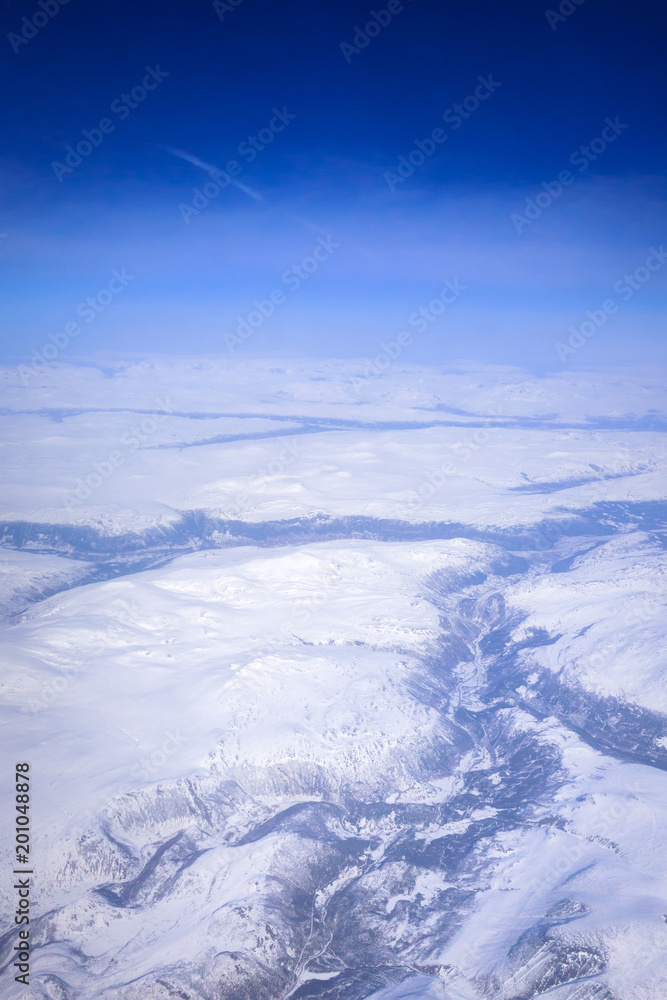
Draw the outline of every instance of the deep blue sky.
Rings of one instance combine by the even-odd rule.
[[[35,32],[23,19],[45,20],[38,0],[4,1],[0,42],[4,125],[0,134],[4,198],[0,214],[4,355],[20,362],[73,321],[82,331],[59,355],[62,361],[86,352],[206,352],[229,356],[225,336],[274,290],[285,296],[250,338],[236,345],[235,355],[371,355],[405,328],[416,334],[404,360],[438,362],[465,357],[551,368],[615,362],[654,363],[662,357],[662,311],[667,263],[629,295],[624,282],[665,239],[665,129],[667,8],[663,2],[563,1],[564,19],[550,25],[545,2],[408,1],[359,53],[340,51],[384,4],[342,0],[242,1],[219,17],[212,2],[86,4],[71,0]],[[174,148],[220,168],[235,159],[243,172],[186,224],[179,206],[192,204],[193,189],[209,182],[206,170],[167,151]],[[424,330],[408,326],[408,317],[440,295],[444,278],[458,278],[466,291]],[[135,276],[89,324],[76,306],[108,285],[113,268]],[[556,347],[611,298],[618,307],[583,345],[559,358]],[[274,107],[296,116],[250,163],[237,147],[275,119]],[[325,233],[340,245],[299,287],[281,276],[307,258]],[[386,178],[437,127],[447,137],[409,177],[390,184]],[[70,174],[56,166],[105,116],[114,128]],[[568,169],[573,181],[531,222],[516,222],[531,198]],[[471,94],[488,74],[501,85],[464,121],[442,113]],[[169,75],[134,108],[112,103],[142,84],[148,66]],[[604,133],[607,147],[595,159],[569,156]],[[16,36],[35,33],[24,45]],[[57,0],[42,0],[52,12]]]

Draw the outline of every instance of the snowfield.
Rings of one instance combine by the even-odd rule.
[[[530,1000],[661,1000],[667,993],[667,706],[665,646],[665,391],[652,375],[608,373],[537,378],[511,369],[457,366],[448,371],[399,366],[372,380],[361,363],[152,361],[55,366],[27,381],[11,369],[4,372],[6,481],[2,489],[1,657],[3,802],[13,797],[13,762],[30,760],[33,863],[31,986],[11,982],[14,892],[5,879],[0,947],[4,997],[60,1000],[274,1000]],[[11,818],[4,820],[3,844],[13,846]]]

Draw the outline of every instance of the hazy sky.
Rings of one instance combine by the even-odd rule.
[[[654,363],[663,357],[662,306],[667,280],[665,209],[665,60],[667,8],[658,2],[488,2],[318,0],[91,4],[75,0],[13,0],[2,4],[3,47],[2,207],[0,217],[0,260],[4,309],[1,343],[4,356],[18,362],[55,341],[60,361],[86,353],[170,352],[249,355],[371,356],[405,330],[413,337],[406,360],[439,362],[466,357],[552,369],[610,362]]]

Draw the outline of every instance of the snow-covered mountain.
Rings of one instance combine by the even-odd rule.
[[[13,984],[10,955],[16,939],[10,914],[1,929],[3,997],[63,1000],[287,1000],[396,1000],[425,997],[455,1000],[661,1000],[667,993],[667,706],[665,647],[665,390],[653,375],[608,373],[537,378],[511,369],[459,367],[444,371],[395,365],[376,378],[363,363],[153,361],[54,367],[29,379],[4,372],[6,481],[2,489],[2,759],[31,761],[35,864],[30,987]],[[10,802],[13,775],[4,767],[0,794]],[[13,914],[13,892],[5,881],[6,913]]]

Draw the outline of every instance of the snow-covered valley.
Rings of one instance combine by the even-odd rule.
[[[7,997],[223,1000],[391,1000],[410,997],[584,1000],[661,1000],[667,991],[667,701],[665,647],[665,393],[647,374],[537,378],[507,369],[402,369],[372,381],[351,363],[312,366],[248,363],[236,367],[156,362],[107,368],[56,366],[27,387],[8,371],[4,414],[8,477],[0,495],[3,565],[1,650],[3,759],[31,761],[35,862],[32,985]],[[9,963],[16,932],[7,918],[0,959]],[[5,768],[0,793],[8,801],[12,775]]]

